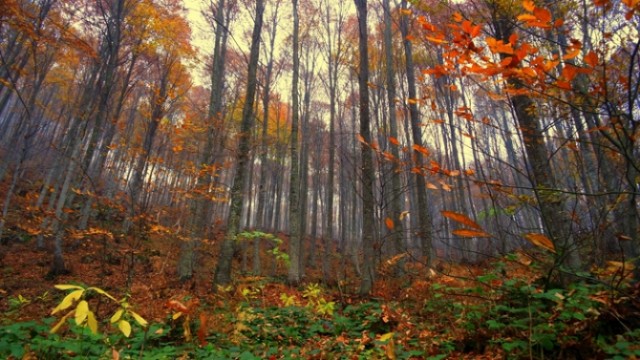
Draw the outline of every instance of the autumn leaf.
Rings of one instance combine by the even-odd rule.
[[[530,12],[533,12],[535,9],[535,5],[533,1],[528,0],[524,0],[522,3],[524,9]]]
[[[429,150],[422,146],[415,144],[412,146],[413,150],[414,150],[426,156],[430,155],[429,154]]]
[[[389,136],[389,142],[394,145],[400,145],[399,141],[395,137]]]
[[[74,291],[70,293],[52,310],[51,315],[53,315],[62,310],[66,309],[72,305],[74,301],[78,300],[83,294],[85,290],[84,289],[80,289]]]
[[[581,53],[581,48],[579,47],[575,47],[564,55],[562,59],[566,61],[574,58]]]
[[[443,216],[448,218],[459,223],[478,230],[483,231],[482,227],[465,215],[456,212],[443,210],[441,213]]]
[[[533,12],[535,16],[540,22],[547,23],[551,21],[552,19],[552,15],[550,11],[548,9],[536,7]]]
[[[525,238],[534,245],[545,249],[550,251],[554,253],[556,253],[554,244],[553,243],[548,237],[543,234],[535,233],[529,233],[524,235]]]
[[[599,61],[598,56],[593,50],[591,50],[585,55],[584,60],[585,63],[593,68],[594,68],[598,65]]]
[[[434,43],[439,44],[444,44],[448,42],[443,38],[439,38],[435,37],[425,36],[426,39]]]
[[[385,224],[386,226],[389,230],[393,230],[395,226],[394,222],[391,218],[387,217],[385,219]]]
[[[120,320],[118,323],[118,327],[122,333],[125,337],[129,337],[131,333],[131,326],[129,322],[125,320]]]
[[[492,237],[491,235],[485,232],[480,230],[464,229],[457,229],[452,231],[452,234],[462,237],[484,237],[482,238]]]

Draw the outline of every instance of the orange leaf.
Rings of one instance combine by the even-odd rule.
[[[364,143],[362,144],[366,144],[366,142],[363,136],[359,134],[356,135],[356,136],[359,142]]]
[[[548,237],[543,234],[535,233],[528,233],[530,234],[525,234],[524,237],[530,242],[536,246],[543,248],[550,251],[554,253],[556,253],[555,248],[553,243]]]
[[[542,22],[550,22],[552,19],[552,15],[550,11],[546,9],[542,8],[538,8],[536,7],[533,12],[537,19]]]
[[[535,5],[533,1],[528,0],[524,0],[522,3],[524,9],[530,12],[533,12],[535,8]]]
[[[515,45],[518,39],[518,35],[515,33],[513,33],[509,38],[509,42],[511,45]]]
[[[522,14],[517,17],[517,20],[525,22],[533,22],[537,21],[537,19],[534,15],[530,14]]]
[[[461,229],[457,229],[452,231],[453,234],[462,237],[492,237],[491,235],[481,230]]]
[[[430,189],[435,190],[439,190],[439,188],[435,185],[433,183],[427,182],[426,185],[427,188]]]
[[[412,147],[414,150],[426,156],[430,155],[429,154],[429,150],[422,146],[415,144]]]
[[[574,79],[578,72],[578,68],[572,65],[568,64],[566,64],[566,65],[562,70],[562,75],[565,80],[569,82],[570,82]]]
[[[467,226],[478,230],[483,231],[482,227],[468,217],[466,215],[455,212],[443,210],[441,213],[443,216],[448,218],[452,220]]]
[[[456,22],[461,22],[463,21],[463,17],[461,13],[459,12],[455,12],[453,15],[453,20]]]
[[[391,218],[387,217],[385,219],[385,224],[386,226],[389,230],[393,230],[395,226],[394,222]]]
[[[592,67],[596,67],[597,66],[599,62],[598,55],[592,50],[591,50],[585,55],[584,60],[584,62],[588,65]]]
[[[426,39],[432,42],[439,44],[445,44],[446,42],[447,41],[441,38],[440,38],[425,36]]]
[[[390,143],[397,146],[398,145],[400,144],[398,140],[397,139],[397,138],[390,136],[389,139]]]
[[[575,58],[576,56],[580,54],[581,50],[580,47],[577,47],[568,52],[563,56],[562,60],[567,60]]]

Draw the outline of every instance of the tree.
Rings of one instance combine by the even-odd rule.
[[[374,173],[371,149],[370,150],[371,139],[369,105],[369,69],[367,15],[367,0],[354,0],[358,14],[359,46],[358,82],[359,86],[359,114],[361,143],[360,148],[362,160],[361,174],[363,207],[362,214],[362,244],[364,257],[362,278],[360,289],[360,294],[367,294],[371,292],[375,278],[374,247],[374,233],[375,229],[374,208]]]
[[[291,261],[288,276],[288,281],[292,284],[298,284],[301,279],[301,249],[302,245],[301,222],[300,189],[300,171],[298,146],[299,138],[299,90],[298,86],[299,80],[300,62],[299,47],[300,43],[299,34],[299,23],[298,0],[292,0],[293,10],[293,37],[292,42],[293,48],[292,91],[291,99],[292,99],[292,123],[290,143],[291,162],[290,177],[289,204],[289,221],[290,237],[289,254]]]
[[[249,180],[246,173],[250,152],[250,138],[254,122],[254,106],[257,84],[257,72],[260,48],[260,39],[262,27],[264,10],[264,0],[256,0],[256,9],[255,20],[251,40],[251,48],[249,58],[249,65],[247,77],[247,86],[242,115],[242,121],[238,140],[237,161],[231,193],[231,204],[227,227],[218,260],[213,281],[214,286],[219,285],[225,285],[231,282],[231,265],[236,237],[239,231],[242,210],[243,192]]]

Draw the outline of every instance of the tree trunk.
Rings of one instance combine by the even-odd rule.
[[[371,149],[369,147],[371,143],[369,104],[369,73],[367,11],[367,0],[354,0],[357,9],[359,30],[359,67],[358,71],[359,95],[359,105],[360,135],[363,140],[360,145],[362,168],[361,174],[363,206],[362,217],[362,242],[364,258],[362,280],[359,290],[361,294],[369,294],[372,290],[375,279],[374,248],[374,233],[375,229],[374,210],[374,173]]]
[[[246,167],[249,159],[251,131],[254,123],[253,106],[255,98],[257,83],[257,70],[259,58],[260,36],[262,27],[264,8],[264,0],[256,0],[256,14],[250,51],[246,93],[242,116],[242,120],[238,143],[237,165],[235,171],[231,193],[231,205],[228,220],[227,228],[219,256],[217,266],[214,275],[213,286],[225,285],[231,282],[231,269],[234,246],[239,229],[242,211],[243,190],[247,184]]]

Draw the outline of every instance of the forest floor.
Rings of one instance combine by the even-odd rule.
[[[403,276],[392,276],[392,268],[403,259],[395,258],[381,261],[373,294],[365,297],[357,295],[359,277],[349,272],[338,275],[342,258],[331,255],[332,285],[322,285],[320,270],[309,270],[303,284],[294,288],[286,284],[286,265],[275,261],[265,245],[262,266],[271,276],[257,276],[242,272],[242,252],[236,254],[233,285],[212,291],[211,278],[218,240],[203,244],[198,273],[188,282],[179,282],[176,270],[179,244],[169,230],[153,225],[146,227],[145,239],[120,238],[94,228],[66,239],[65,261],[70,274],[48,278],[52,251],[36,249],[34,237],[24,230],[26,220],[20,227],[16,223],[9,238],[0,244],[0,357],[11,359],[49,359],[72,358],[103,359],[517,359],[640,359],[640,288],[628,278],[625,265],[611,261],[593,279],[561,288],[548,285],[544,276],[552,260],[542,252],[517,252],[475,266],[440,262],[430,270],[416,262],[406,262]]]

